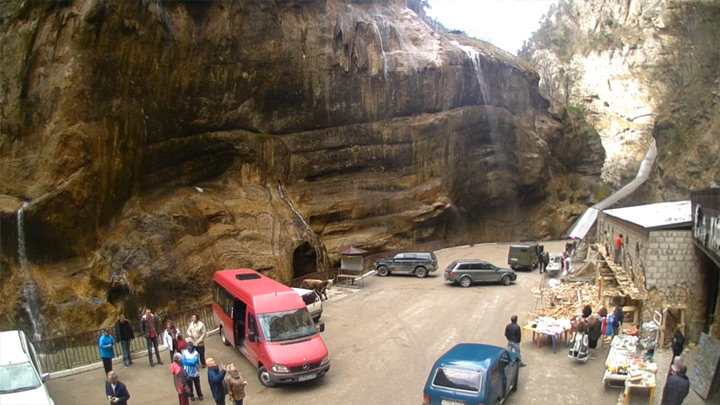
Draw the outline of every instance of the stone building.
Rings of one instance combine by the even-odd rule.
[[[623,246],[620,263],[610,265],[619,273],[626,274],[643,297],[639,302],[641,323],[651,321],[656,311],[663,315],[662,330],[667,342],[677,328],[682,329],[687,337],[696,341],[707,326],[707,289],[699,251],[693,244],[691,201],[678,201],[612,209],[600,212],[597,223],[597,241],[605,241],[605,231],[609,237],[608,263],[612,261],[613,242],[618,233],[623,235]]]

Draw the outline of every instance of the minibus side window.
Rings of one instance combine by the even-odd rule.
[[[250,341],[256,341],[258,340],[258,336],[256,323],[254,315],[250,314],[248,314],[248,336]]]
[[[215,286],[214,297],[216,301],[226,315],[232,318],[233,314],[233,305],[235,300],[233,296],[228,292],[223,287],[216,283]]]

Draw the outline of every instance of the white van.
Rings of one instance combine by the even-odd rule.
[[[306,305],[308,310],[310,313],[313,320],[317,322],[320,318],[323,312],[322,301],[318,294],[313,290],[306,289],[293,287],[292,289],[302,298]]]
[[[44,382],[49,379],[49,373],[44,373],[34,348],[23,331],[17,330],[0,332],[0,404],[50,405],[54,405]]]

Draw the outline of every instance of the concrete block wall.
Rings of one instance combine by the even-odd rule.
[[[646,288],[650,291],[655,290],[654,299],[647,300],[643,313],[644,320],[648,320],[651,316],[653,310],[662,311],[663,307],[674,306],[686,306],[686,334],[693,339],[698,339],[700,331],[704,328],[704,313],[706,292],[700,259],[693,243],[691,230],[650,231],[644,263],[646,280]]]
[[[650,232],[645,261],[646,285],[648,289],[655,287],[659,289],[667,289],[680,282],[688,282],[694,285],[700,285],[702,280],[701,268],[698,256],[692,240],[691,230],[667,230]]]

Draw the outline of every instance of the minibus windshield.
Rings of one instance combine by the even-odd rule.
[[[294,310],[262,314],[258,314],[259,320],[263,335],[268,342],[275,342],[296,339],[313,335],[317,332],[314,324],[306,307]]]

